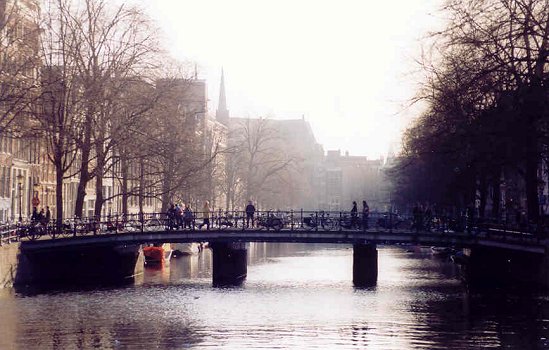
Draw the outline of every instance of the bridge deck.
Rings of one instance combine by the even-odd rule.
[[[21,244],[23,250],[61,249],[82,246],[121,245],[155,243],[212,242],[274,242],[289,243],[293,242],[308,243],[331,243],[348,244],[365,243],[388,244],[414,244],[434,246],[465,247],[483,246],[545,254],[548,241],[529,234],[510,234],[506,232],[480,232],[475,234],[455,232],[437,232],[401,230],[382,230],[378,229],[362,230],[304,230],[299,228],[275,230],[258,229],[188,230],[169,230],[157,228],[156,229],[127,231],[114,233],[105,231],[98,231],[84,235],[78,235],[49,239],[44,236],[34,240],[23,240]]]

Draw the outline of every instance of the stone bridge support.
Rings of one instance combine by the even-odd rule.
[[[213,286],[237,286],[242,284],[247,275],[247,243],[241,242],[233,242],[229,243],[211,243],[210,246],[212,250],[212,270]]]
[[[378,268],[378,253],[376,244],[353,244],[353,284],[357,287],[366,287],[375,286],[377,282]]]

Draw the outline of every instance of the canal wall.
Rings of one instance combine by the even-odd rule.
[[[143,260],[142,251],[139,245],[102,247],[98,248],[88,248],[64,250],[57,249],[37,252],[31,251],[23,251],[19,242],[0,246],[0,288],[8,288],[19,285],[67,283],[123,282],[131,279],[136,275],[143,272]]]
[[[4,245],[0,247],[0,288],[5,288],[13,286],[17,269],[18,261],[17,256],[19,252],[19,244],[17,243],[10,244]]]
[[[476,247],[467,251],[468,259],[466,266],[466,276],[467,282],[474,286],[485,287],[534,287],[549,289],[549,255],[509,250],[507,249],[484,247]]]
[[[23,284],[29,282],[31,276],[27,258],[21,253],[20,246],[18,242],[0,246],[0,289],[5,288],[9,288],[16,284]]]

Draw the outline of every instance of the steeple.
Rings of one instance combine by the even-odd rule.
[[[222,71],[220,85],[220,91],[218,104],[218,108],[216,111],[216,120],[226,125],[228,125],[229,114],[229,110],[227,109],[225,89],[224,80],[224,72],[222,67]]]

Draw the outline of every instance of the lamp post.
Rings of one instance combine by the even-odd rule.
[[[32,202],[33,207],[37,207],[40,203],[39,198],[40,183],[36,183],[33,185],[33,189]]]
[[[22,192],[23,182],[24,176],[20,174],[16,176],[18,185],[19,199],[19,222],[22,222]]]

